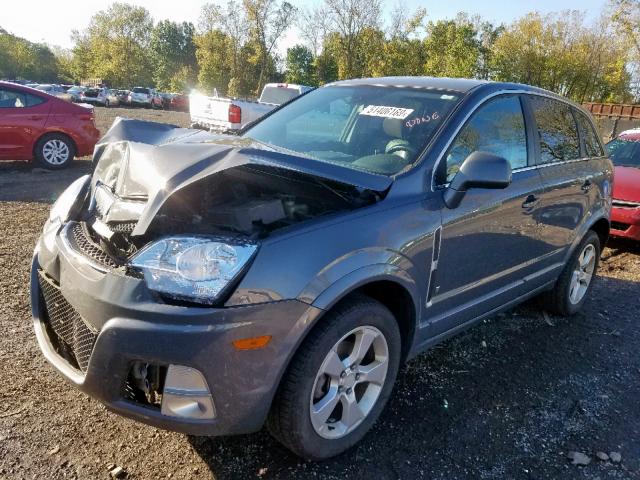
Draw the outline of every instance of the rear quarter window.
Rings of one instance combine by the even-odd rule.
[[[598,138],[598,134],[589,118],[583,113],[577,110],[573,110],[582,134],[585,148],[585,152],[588,157],[599,157],[604,155],[604,150]]]
[[[574,160],[580,158],[580,144],[577,126],[570,105],[560,101],[538,96],[530,96],[529,100],[533,111],[537,129],[540,151],[540,162],[544,164],[562,161]]]

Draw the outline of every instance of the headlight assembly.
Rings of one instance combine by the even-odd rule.
[[[158,240],[145,247],[131,259],[130,266],[142,272],[149,289],[175,299],[195,302],[210,305],[216,303],[224,289],[240,274],[256,252],[257,245],[250,243],[232,243],[225,239],[193,236],[176,236]]]

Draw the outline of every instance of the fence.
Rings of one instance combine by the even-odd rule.
[[[594,115],[592,116],[599,117],[613,118],[636,119],[640,120],[640,105],[624,104],[598,103],[586,103],[582,105]]]

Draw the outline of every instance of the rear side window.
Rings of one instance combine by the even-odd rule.
[[[41,104],[45,102],[45,99],[42,98],[38,96],[30,94],[26,94],[26,106],[29,107],[35,106]]]
[[[297,89],[282,87],[265,87],[260,98],[260,102],[264,103],[280,105],[296,97],[299,93]]]
[[[531,96],[530,100],[538,130],[540,149],[540,163],[548,163],[572,160],[580,158],[580,145],[577,127],[570,106],[562,102],[542,97]]]
[[[520,99],[516,96],[495,98],[478,109],[459,133],[446,155],[446,182],[450,182],[458,171],[467,156],[476,151],[488,152],[506,159],[511,165],[512,169],[527,167],[527,150],[525,124]]]
[[[574,109],[574,112],[583,136],[586,154],[589,157],[599,157],[604,155],[603,149],[598,139],[598,135],[592,123],[585,114]]]

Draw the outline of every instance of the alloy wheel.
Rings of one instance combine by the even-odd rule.
[[[350,433],[361,424],[374,407],[386,380],[389,363],[389,351],[386,339],[380,330],[372,326],[361,326],[346,334],[334,345],[325,358],[316,376],[310,399],[310,418],[315,432],[323,438],[332,439],[341,438]]]
[[[570,302],[575,305],[582,300],[592,280],[596,261],[596,250],[593,244],[589,243],[585,247],[578,258],[578,263],[572,275],[570,284],[569,295]]]
[[[43,145],[42,154],[44,159],[48,164],[58,166],[64,164],[69,159],[70,153],[69,146],[64,142],[58,139],[50,139]]]

